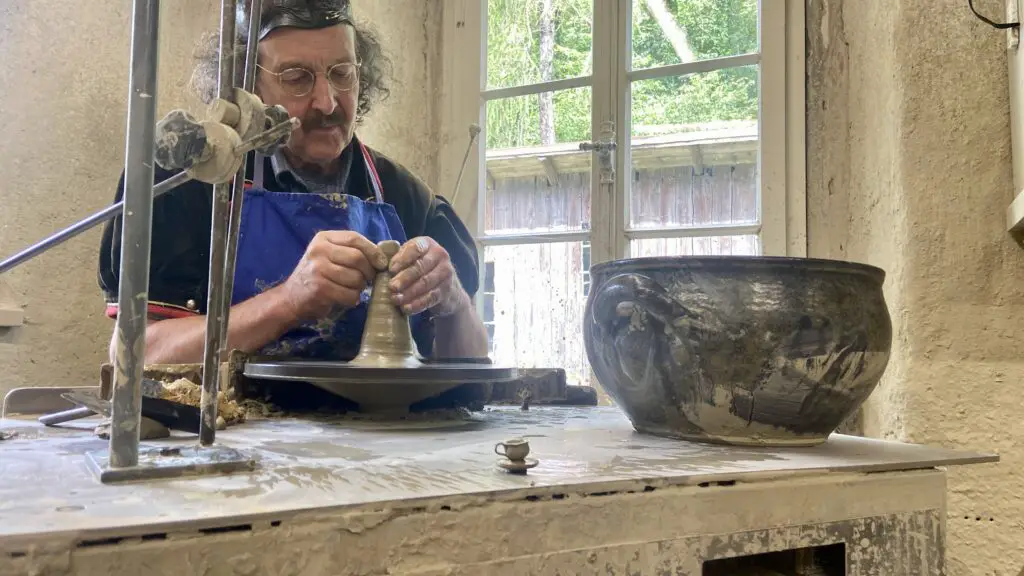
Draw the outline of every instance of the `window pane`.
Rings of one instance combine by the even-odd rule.
[[[637,239],[631,241],[630,246],[631,257],[690,256],[717,256],[722,255],[745,256],[756,256],[761,254],[760,240],[757,235],[738,235],[732,236],[697,237],[691,238],[671,238]]]
[[[632,69],[641,69],[758,52],[758,15],[757,0],[633,0],[632,19]]]
[[[495,263],[494,333],[492,358],[498,363],[525,368],[565,368],[569,385],[589,385],[589,366],[586,361],[581,328],[586,298],[584,291],[582,242],[502,246],[490,246],[485,249],[485,261]]]
[[[632,127],[631,154],[633,171],[630,186],[630,227],[645,228],[704,226],[715,224],[757,223],[758,165],[758,67],[750,66],[727,69],[681,77],[670,77],[635,82],[632,86]]]
[[[591,153],[579,150],[579,142],[590,140],[591,88],[582,88],[490,101],[487,105],[487,182],[484,223],[485,233],[576,231],[589,229],[590,215],[590,185]]]
[[[592,70],[592,38],[593,0],[487,0],[487,87],[491,89],[525,85],[590,75]]]
[[[578,142],[591,140],[591,87],[579,88],[492,100],[487,103],[487,151],[499,150],[508,153],[524,147],[548,146],[561,143],[572,143],[569,150],[578,150]]]

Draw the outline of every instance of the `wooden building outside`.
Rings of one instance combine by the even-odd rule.
[[[485,211],[483,310],[495,361],[523,367],[564,367],[570,384],[589,385],[590,377],[580,326],[589,289],[590,247],[587,241],[486,246],[487,234],[507,235],[521,233],[587,231],[590,227],[590,153],[579,151],[579,143],[488,151]],[[757,123],[733,123],[664,135],[634,138],[631,153],[632,167],[629,206],[631,228],[650,229],[733,224],[754,224],[758,223]],[[637,240],[631,247],[631,257],[670,255],[755,255],[760,251],[757,235],[734,236]]]

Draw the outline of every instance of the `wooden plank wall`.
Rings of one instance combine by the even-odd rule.
[[[756,165],[735,165],[708,166],[701,169],[687,166],[634,172],[630,201],[633,227],[654,228],[668,226],[703,226],[717,224],[752,223],[756,221]],[[591,190],[589,173],[559,174],[555,185],[549,186],[546,177],[534,177],[497,180],[486,196],[485,221],[486,231],[494,233],[507,233],[523,231],[560,231],[585,229],[590,216]]]

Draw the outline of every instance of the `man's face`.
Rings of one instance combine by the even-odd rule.
[[[267,105],[283,105],[291,116],[301,119],[302,126],[293,132],[287,148],[302,163],[324,165],[336,159],[352,139],[358,98],[358,71],[352,66],[334,67],[338,64],[356,64],[354,29],[348,25],[337,25],[317,30],[282,28],[271,33],[259,45],[259,65],[266,70],[257,69],[256,92]],[[333,68],[334,84],[348,74],[354,75],[350,80],[351,88],[346,91],[337,89],[328,78],[328,71]],[[313,73],[316,79],[307,94],[296,96],[309,85],[295,69],[303,69]]]

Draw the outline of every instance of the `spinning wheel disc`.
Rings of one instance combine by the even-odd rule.
[[[332,393],[358,403],[364,412],[400,411],[417,402],[437,395],[462,384],[500,382],[514,379],[518,376],[515,368],[494,366],[485,363],[424,361],[416,368],[389,368],[354,365],[344,362],[296,360],[267,360],[253,359],[246,363],[243,373],[246,377],[258,379],[307,382]]]

